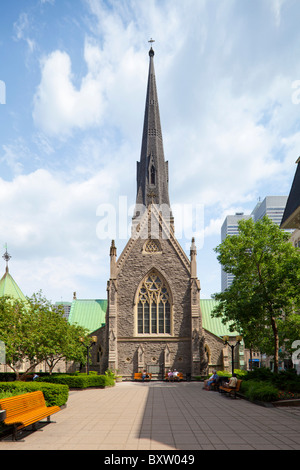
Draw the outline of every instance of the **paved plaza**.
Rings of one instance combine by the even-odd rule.
[[[24,432],[20,442],[13,442],[10,437],[0,441],[0,450],[149,450],[161,450],[165,451],[186,450],[300,450],[300,408],[281,408],[259,406],[242,399],[233,399],[217,392],[204,391],[200,382],[167,383],[161,382],[140,383],[130,382],[121,382],[111,388],[70,391],[69,399],[66,407],[52,417],[53,423],[43,425],[35,432]]]

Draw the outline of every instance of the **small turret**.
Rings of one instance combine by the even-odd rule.
[[[197,255],[197,251],[195,243],[195,239],[193,236],[190,249],[190,253],[191,269],[191,278],[197,278],[197,263],[196,259]]]
[[[116,279],[116,263],[117,251],[114,240],[112,240],[110,250],[110,279]]]

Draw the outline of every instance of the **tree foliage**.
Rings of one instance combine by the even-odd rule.
[[[278,329],[284,325],[286,320],[292,321],[294,312],[299,312],[300,300],[299,282],[300,278],[300,252],[288,241],[289,235],[272,222],[267,216],[255,222],[251,219],[239,221],[239,235],[228,236],[215,250],[218,254],[217,257],[225,272],[234,274],[234,279],[232,284],[226,291],[213,295],[219,303],[214,312],[215,316],[223,316],[224,320],[233,322],[234,327],[243,333],[244,339],[247,347],[259,349],[263,352],[271,353],[274,357],[275,370],[278,370],[279,344],[282,339]]]
[[[6,364],[15,372],[18,379],[20,370],[26,364],[24,375],[28,374],[39,364],[45,360],[51,373],[54,367],[59,360],[72,360],[78,362],[85,362],[85,349],[80,341],[80,337],[87,338],[87,331],[83,328],[79,326],[69,324],[63,315],[62,307],[55,305],[50,302],[39,293],[29,297],[24,302],[8,297],[0,297],[0,339],[5,345]]]

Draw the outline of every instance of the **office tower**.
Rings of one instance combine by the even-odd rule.
[[[276,224],[280,226],[287,201],[287,196],[266,196],[262,202],[260,199],[249,216],[241,212],[226,217],[221,229],[221,241],[223,241],[227,235],[238,235],[238,222],[243,219],[248,219],[252,217],[255,222],[265,216],[267,216]],[[232,274],[224,272],[221,268],[221,290],[223,291],[231,285],[234,277]]]
[[[238,235],[238,224],[240,220],[245,219],[245,220],[251,218],[251,215],[246,215],[242,212],[238,212],[234,215],[230,215],[226,217],[221,229],[221,242],[229,235]],[[233,280],[233,275],[229,273],[226,273],[222,268],[221,273],[221,290],[223,291],[230,286]]]
[[[283,214],[286,206],[287,200],[287,196],[266,196],[262,202],[259,201],[253,210],[251,215],[252,215],[255,222],[260,219],[262,219],[266,215],[275,223],[280,226]]]

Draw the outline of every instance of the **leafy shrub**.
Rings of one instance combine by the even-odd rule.
[[[16,379],[16,374],[13,372],[0,372],[0,380],[1,382],[4,381],[6,382],[13,381]]]
[[[227,370],[223,371],[217,370],[217,375],[220,377],[231,377],[231,373],[228,371]],[[212,374],[208,375],[211,376],[211,375]]]
[[[253,380],[267,382],[272,382],[272,380],[274,376],[274,374],[270,369],[266,368],[256,368],[251,371],[247,371],[249,372],[244,376],[244,380]]]
[[[0,393],[10,393],[14,395],[41,390],[43,393],[45,400],[47,406],[62,406],[67,403],[69,390],[66,385],[45,383],[29,382],[15,381],[13,382],[0,382]]]
[[[20,391],[16,389],[15,390],[9,391],[1,391],[0,389],[0,399],[7,398],[14,396],[24,394],[22,393],[27,393],[27,391]]]
[[[75,375],[80,376],[87,376],[88,374],[85,372],[76,372]],[[89,371],[89,375],[93,375],[97,375],[97,372],[95,371]]]
[[[238,379],[240,379],[244,380],[245,376],[246,377],[248,373],[248,371],[239,369],[234,369],[234,373],[235,373]]]
[[[267,402],[276,401],[278,397],[279,390],[275,386],[268,382],[265,382],[253,380],[249,380],[247,381],[243,381],[241,385],[241,392],[251,401],[260,401]]]
[[[281,390],[295,393],[299,393],[300,391],[300,377],[295,369],[290,369],[286,371],[281,371],[277,374],[274,374],[273,379],[272,377],[272,382],[275,386]]]
[[[90,387],[99,387],[103,388],[106,386],[114,385],[114,381],[110,380],[110,378],[106,376],[93,374],[89,375],[85,374],[75,375],[65,375],[54,375],[46,377],[42,377],[38,378],[35,382],[44,382],[56,384],[62,384],[66,385],[70,388],[84,389]]]

